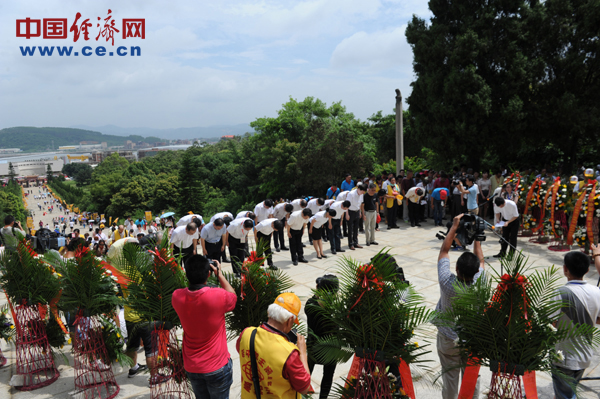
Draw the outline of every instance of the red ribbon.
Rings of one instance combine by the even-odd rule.
[[[527,399],[538,399],[536,380],[535,371],[526,371],[523,376],[523,380],[525,392]]]
[[[384,282],[380,281],[376,275],[369,278],[369,273],[374,274],[376,273],[372,265],[365,264],[357,269],[357,275],[358,281],[363,289],[361,294],[354,304],[350,309],[350,311],[359,303],[363,296],[368,290],[373,289],[377,289],[382,293]],[[375,285],[371,288],[370,284]]]
[[[596,187],[598,182],[599,181],[593,180],[592,188],[588,195],[587,205],[587,209],[586,226],[588,239],[590,244],[594,243],[593,223],[594,211],[594,204],[596,191]]]
[[[401,379],[403,389],[406,395],[412,399],[416,399],[414,388],[412,377],[409,365],[405,361],[401,359],[399,366],[399,372]]]
[[[474,397],[475,390],[479,374],[480,367],[479,360],[475,358],[469,358],[464,372],[460,389],[458,396],[458,399],[470,399]]]

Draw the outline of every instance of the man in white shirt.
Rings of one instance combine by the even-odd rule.
[[[255,228],[256,234],[257,249],[261,249],[264,257],[265,256],[270,269],[277,270],[273,263],[271,247],[271,237],[274,232],[278,232],[279,230],[283,230],[283,226],[282,222],[275,218],[270,218],[264,220],[257,224]]]
[[[234,272],[239,278],[241,275],[241,265],[243,264],[245,257],[245,250],[244,245],[248,232],[254,228],[254,223],[252,219],[248,218],[237,218],[232,221],[227,229],[228,234],[227,237],[227,245],[229,248],[232,266]]]
[[[361,205],[363,202],[363,196],[366,190],[363,184],[359,183],[356,187],[356,189],[350,191],[346,198],[351,204],[348,211],[349,218],[348,223],[348,245],[351,250],[355,250],[355,248],[363,248],[358,242],[359,221],[361,218]]]
[[[180,218],[176,225],[177,227],[186,225],[189,223],[193,223],[197,224],[198,228],[202,229],[202,228],[205,224],[201,215],[195,214],[189,214]]]
[[[351,191],[347,190],[349,191],[344,191],[339,194],[336,199],[336,202],[342,201],[346,201],[347,197],[350,193]],[[342,225],[343,229],[343,237],[348,237],[348,220],[350,219],[343,218],[342,222],[344,223]]]
[[[303,209],[298,211],[292,212],[287,222],[287,232],[290,245],[290,249],[293,265],[298,265],[298,262],[309,263],[304,257],[302,241],[302,232],[308,220],[312,215],[312,212],[308,209]]]
[[[586,325],[593,328],[595,324],[600,324],[600,290],[583,279],[585,275],[589,270],[589,257],[580,251],[571,251],[564,256],[563,272],[568,281],[565,285],[559,288],[557,295],[554,299],[563,303],[562,309],[555,315],[559,317],[556,323],[556,327],[571,329]],[[590,341],[586,339],[576,338],[557,343],[556,349],[563,352],[564,360],[553,363],[560,373],[552,372],[553,385],[556,398],[576,398],[572,384],[577,385],[581,379],[586,368],[590,367],[594,353],[594,349]],[[597,247],[593,249],[593,257],[600,257],[600,252]]]
[[[418,215],[419,207],[419,203],[425,194],[424,188],[415,187],[410,188],[407,192],[405,196],[408,201],[408,205],[409,219],[411,223],[411,227],[422,227],[419,223]]]
[[[336,214],[328,223],[329,233],[329,238],[331,249],[332,254],[337,254],[337,252],[345,252],[345,250],[341,249],[341,241],[342,237],[341,232],[341,228],[343,220],[349,218],[347,211],[351,205],[350,201],[346,200],[344,201],[337,201],[332,204],[329,209],[335,210]]]
[[[274,243],[276,251],[280,253],[280,250],[289,250],[289,248],[285,247],[284,234],[284,228],[286,224],[287,218],[290,213],[293,212],[293,205],[289,203],[279,203],[274,208],[273,217],[281,221],[282,223],[282,229],[275,232],[274,237]]]
[[[235,219],[232,213],[226,212],[221,212],[216,214],[211,217],[210,222],[214,222],[217,219],[222,219],[226,228],[230,225],[231,221]],[[231,261],[232,260],[228,259],[227,258],[225,250],[224,248],[221,254],[221,262],[224,263],[230,263]],[[230,253],[230,258],[231,256],[231,251]]]
[[[518,209],[516,203],[511,200],[506,200],[501,197],[495,197],[494,203],[499,211],[497,218],[505,222],[502,228],[502,235],[503,239],[501,242],[501,252],[493,257],[500,258],[505,256],[509,242],[511,246],[509,253],[512,257],[517,245],[517,237],[520,221]]]
[[[260,203],[255,206],[254,213],[256,216],[256,223],[259,223],[266,219],[273,218],[273,202],[271,199],[267,199]]]
[[[299,198],[301,199],[296,199],[291,202],[291,203],[293,206],[293,212],[295,212],[299,210],[301,210],[307,207],[307,202],[305,199]]]
[[[215,260],[220,260],[222,252],[224,252],[227,232],[223,219],[218,218],[205,226],[200,233],[201,243],[204,257]]]
[[[197,247],[199,235],[197,226],[193,223],[190,223],[185,226],[180,226],[174,229],[171,235],[170,242],[171,240],[171,248],[174,255],[182,254],[182,264],[185,265],[185,261],[190,257],[197,254]]]
[[[252,220],[254,223],[256,220],[256,215],[251,211],[242,211],[237,214],[235,219],[239,219],[248,218]]]
[[[324,226],[329,224],[332,217],[336,216],[336,211],[332,209],[328,209],[323,211],[318,212],[312,216],[309,220],[309,234],[312,239],[313,245],[317,254],[317,259],[328,258],[323,252],[322,238],[325,230]]]

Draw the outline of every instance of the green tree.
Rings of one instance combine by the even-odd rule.
[[[48,182],[52,181],[53,177],[53,173],[52,168],[50,164],[47,164],[47,172],[46,170],[47,176],[47,182]]]
[[[533,27],[540,14],[540,3],[515,0],[492,2],[431,0],[428,5],[433,14],[430,24],[414,15],[406,30],[407,41],[413,47],[415,80],[412,84],[413,88],[408,100],[417,139],[427,143],[435,152],[446,159],[448,163],[467,161],[477,168],[490,151],[505,160],[515,159],[515,155],[520,149],[538,145],[528,132],[531,126],[537,122],[528,115],[532,100],[531,84],[539,79],[544,71],[543,60],[536,56],[531,37]],[[486,143],[477,148],[476,143]]]
[[[85,163],[78,163],[71,163],[64,165],[62,169],[62,173],[73,178],[76,182],[78,186],[86,185],[90,183],[92,178],[93,168],[89,164]]]
[[[179,172],[179,203],[178,209],[179,214],[186,214],[190,211],[201,213],[205,195],[206,187],[196,171],[198,164],[197,160],[192,155],[195,149],[190,150],[186,150],[186,154],[183,155],[181,165]]]
[[[13,165],[12,162],[9,162],[9,181],[14,182],[16,175],[16,173]]]
[[[157,176],[156,184],[154,187],[154,191],[151,199],[152,203],[151,208],[155,213],[176,209],[179,202],[179,197],[178,186],[179,184],[177,175],[169,175],[165,173],[162,173]]]

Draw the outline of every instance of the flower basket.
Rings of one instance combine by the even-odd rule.
[[[54,382],[59,376],[59,372],[55,365],[53,357],[53,353],[47,338],[44,323],[40,316],[39,310],[37,305],[28,305],[27,301],[23,300],[21,305],[15,307],[15,321],[17,333],[16,342],[16,369],[17,375],[23,376],[22,385],[15,388],[22,391],[29,391],[47,386]]]
[[[533,231],[530,229],[526,229],[521,226],[519,228],[517,236],[520,237],[532,237],[533,235]]]
[[[382,356],[377,356],[378,352],[363,353],[360,357],[357,349],[356,357],[358,358],[358,368],[359,372],[356,379],[354,394],[353,399],[359,399],[376,398],[391,399],[392,397],[389,378],[386,372],[386,366]]]
[[[167,329],[165,323],[155,323],[154,328],[151,333],[152,349],[156,356],[156,361],[151,371],[150,383],[152,399],[159,399],[179,398],[192,399],[192,395],[189,382],[183,366],[183,360],[182,351],[175,333],[175,328]]]
[[[524,398],[521,377],[524,375],[525,367],[520,365],[510,365],[504,362],[494,361],[490,361],[490,370],[492,371],[492,375],[490,389],[488,396],[489,399],[520,399]]]
[[[90,398],[109,399],[114,398],[119,393],[120,388],[115,379],[108,353],[103,336],[103,327],[99,317],[95,316],[90,317],[82,316],[84,312],[80,311],[75,323],[75,334],[73,345],[75,365],[75,387],[78,395],[86,399]]]

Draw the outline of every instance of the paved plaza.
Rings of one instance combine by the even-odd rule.
[[[334,256],[326,249],[327,259],[317,260],[314,250],[308,243],[305,235],[307,264],[292,265],[289,252],[274,252],[274,264],[288,274],[294,283],[293,291],[299,296],[303,304],[301,316],[305,320],[304,305],[315,285],[316,278],[326,273],[335,273],[342,255],[366,262],[381,249],[388,248],[404,271],[407,279],[424,298],[426,306],[433,309],[439,298],[439,287],[437,281],[437,260],[441,242],[434,235],[440,229],[433,226],[431,219],[419,228],[410,228],[408,224],[401,222],[400,229],[386,230],[384,223],[381,232],[376,232],[376,239],[380,244],[353,251],[347,249],[347,239],[342,242],[345,253]],[[74,388],[73,368],[65,364],[61,357],[57,357],[61,377],[50,386],[31,392],[20,392],[10,387],[9,382],[15,371],[15,348],[2,342],[2,350],[8,359],[7,365],[0,370],[0,398],[70,398]],[[440,387],[432,386],[431,381],[439,375],[440,368],[435,346],[435,329],[427,325],[421,333],[425,337],[418,337],[419,344],[432,343],[428,348],[432,352],[427,355],[429,371],[413,370],[417,398],[441,398]],[[149,398],[148,375],[140,375],[129,379],[125,370],[115,363],[113,369],[121,389],[118,398]],[[529,243],[527,239],[519,239],[519,245],[535,267],[546,267],[552,264],[562,266],[563,253],[551,252],[543,245]],[[240,398],[240,372],[238,355],[235,349],[235,340],[229,343],[229,350],[234,362],[234,383],[231,389],[231,398]],[[539,398],[553,398],[551,378],[546,374],[537,374]],[[582,381],[584,398],[600,398],[600,381]],[[486,241],[483,245],[484,256],[489,257],[499,252],[499,239],[488,232]],[[597,353],[592,366],[586,370],[584,377],[600,377],[600,353]],[[347,375],[351,363],[337,366],[334,384]],[[481,392],[489,386],[491,374],[489,370],[481,369]],[[318,393],[322,367],[316,366],[313,376],[313,386]],[[595,285],[599,277],[593,266],[587,276],[589,282]],[[487,268],[499,269],[500,263],[491,258]],[[453,269],[458,256],[463,252],[451,252],[451,262]],[[71,347],[65,346],[65,352],[72,366],[73,359],[69,352]],[[365,242],[364,234],[359,234],[360,245]],[[138,357],[141,364],[145,360],[141,352]],[[231,264],[226,264],[223,269],[231,271]],[[51,214],[41,220],[50,222]],[[35,224],[41,219],[36,211]],[[4,306],[6,299],[3,295],[0,304]],[[325,242],[325,249],[330,246]],[[561,284],[567,281],[564,277]]]

